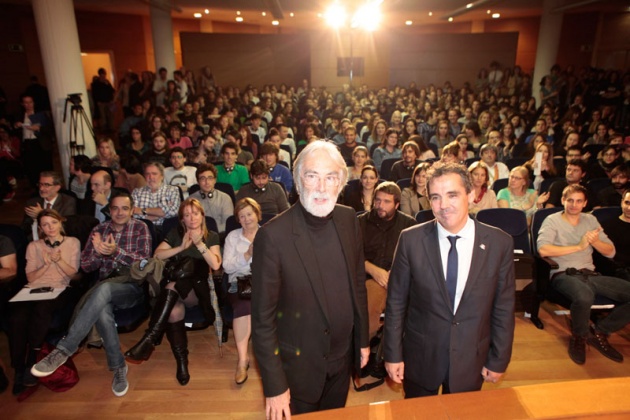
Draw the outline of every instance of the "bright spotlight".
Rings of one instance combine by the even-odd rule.
[[[381,19],[381,14],[379,6],[381,1],[370,1],[359,8],[354,15],[352,19],[352,27],[360,27],[368,31],[373,31],[377,29],[380,23]]]
[[[345,9],[341,4],[337,3],[332,3],[326,11],[324,15],[325,20],[328,25],[334,28],[340,28],[345,24],[347,15]]]
[[[408,21],[405,21],[405,23],[407,26],[411,26],[413,23],[414,22],[410,20],[406,20]]]
[[[194,17],[197,18],[201,18],[202,16],[202,14],[200,13],[194,13]]]
[[[493,19],[497,19],[500,18],[500,13],[494,13],[491,15]]]
[[[279,21],[278,20],[274,20],[271,22],[273,26],[277,26],[279,25]]]

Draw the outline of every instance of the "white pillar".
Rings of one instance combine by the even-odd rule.
[[[69,161],[71,154],[69,141],[70,119],[70,110],[68,110],[67,122],[63,123],[65,100],[70,93],[81,93],[86,115],[91,125],[91,117],[81,57],[78,33],[72,0],[32,0],[32,4],[50,99],[52,116],[55,124],[57,141],[64,178],[66,181],[69,176]],[[80,134],[82,128],[85,135],[85,148],[83,153],[90,157],[96,154],[94,139],[83,122],[78,128]]]
[[[161,0],[151,0],[150,9],[150,14],[153,45],[155,56],[156,72],[162,67],[166,68],[168,73],[168,77],[171,78],[173,73],[176,69],[175,51],[174,47],[172,19],[170,13],[171,3]]]
[[[563,4],[558,0],[543,0],[543,10],[541,18],[536,53],[535,67],[532,82],[532,93],[536,100],[537,105],[540,106],[540,82],[544,76],[550,73],[550,69],[556,62],[559,45],[562,26],[563,16],[563,12],[552,13],[552,10]]]

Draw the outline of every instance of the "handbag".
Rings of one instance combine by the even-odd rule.
[[[252,291],[251,284],[251,280],[252,276],[250,274],[245,276],[237,277],[238,296],[240,299],[251,300],[251,295]]]

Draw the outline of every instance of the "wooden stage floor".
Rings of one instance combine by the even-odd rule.
[[[23,402],[18,402],[9,389],[0,395],[1,419],[99,418],[154,419],[181,416],[204,419],[264,419],[264,403],[261,380],[253,356],[248,381],[240,387],[234,383],[233,378],[236,361],[236,351],[231,331],[229,341],[223,345],[223,358],[219,353],[214,328],[189,333],[191,381],[186,387],[179,386],[175,378],[175,363],[166,339],[156,350],[150,360],[140,365],[129,365],[130,390],[125,397],[117,398],[111,392],[111,373],[107,371],[104,350],[85,349],[74,357],[81,381],[72,389],[64,393],[55,393],[42,386]],[[545,324],[545,330],[538,330],[518,312],[512,361],[502,382],[495,385],[486,384],[481,392],[467,396],[481,402],[494,395],[483,391],[531,385],[591,379],[624,378],[630,383],[630,328],[628,327],[611,337],[610,342],[628,358],[621,364],[610,361],[596,351],[588,349],[586,365],[578,366],[570,360],[567,353],[568,333],[566,317],[555,313],[557,306],[545,304],[541,307],[541,317]],[[350,389],[347,406],[356,406],[382,401],[402,400],[402,390],[391,382],[369,391],[360,393]],[[6,335],[0,333],[0,356],[5,369],[12,380]],[[121,335],[121,343],[125,351],[142,336],[145,325],[133,332]],[[496,419],[513,418],[514,412],[503,412],[499,410],[488,416]],[[572,399],[571,405],[592,402]],[[466,412],[460,411],[456,418],[467,418]],[[609,414],[615,417],[615,408],[611,406]],[[551,417],[562,417],[562,410]]]

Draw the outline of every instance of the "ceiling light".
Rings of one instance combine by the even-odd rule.
[[[292,11],[290,14],[290,17],[294,17],[295,15]]]
[[[408,26],[412,25],[414,23],[410,20],[406,20],[408,21],[405,21],[405,24]]]
[[[381,19],[381,14],[379,6],[380,2],[376,1],[372,1],[363,5],[357,10],[352,19],[351,27],[360,27],[368,31],[373,31],[377,29],[380,23]]]
[[[493,19],[497,19],[500,18],[500,13],[493,13],[492,16]]]
[[[433,16],[433,13],[431,11],[427,14],[430,16]]]
[[[453,22],[453,17],[449,17],[448,20],[449,22]]]
[[[243,22],[243,18],[244,17],[238,16],[234,19],[238,22]]]
[[[466,5],[466,9],[467,8],[469,9],[473,7],[473,3],[469,3]]]
[[[317,17],[320,18],[322,18],[322,14],[321,13],[317,13]]]
[[[208,9],[206,9],[204,10],[205,14],[209,14],[210,12],[210,10]]]
[[[202,16],[202,14],[200,13],[194,13],[193,17],[194,16],[196,18],[201,18]]]
[[[277,26],[279,25],[279,21],[278,20],[274,20],[270,23],[272,23],[272,25]]]
[[[241,14],[241,12],[240,11],[236,11],[236,14],[240,16]]]
[[[491,14],[491,10],[489,8],[487,11],[487,14]]]
[[[328,25],[334,28],[339,28],[345,24],[346,18],[346,12],[344,7],[338,3],[332,3],[326,11],[324,16],[326,21]]]
[[[262,12],[262,15],[263,17],[266,16],[266,12]]]

